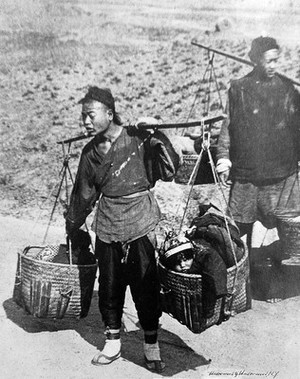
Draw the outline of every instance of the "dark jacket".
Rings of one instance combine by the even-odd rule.
[[[226,266],[222,258],[218,253],[206,240],[202,239],[195,239],[193,242],[196,247],[195,249],[196,251],[191,268],[186,273],[195,274],[201,274],[203,278],[202,284],[205,291],[209,291],[211,297],[219,297],[223,296],[227,294],[227,271]]]
[[[196,226],[196,230],[193,232],[193,236],[189,238],[194,240],[203,239],[208,242],[211,246],[222,258],[227,268],[231,267],[241,260],[244,255],[244,246],[239,234],[239,231],[237,227],[231,219],[227,218],[227,223],[230,235],[228,233],[225,221],[223,216],[213,213],[208,212],[193,219],[191,226]],[[233,247],[234,251],[231,251]]]
[[[299,113],[300,105],[299,94],[289,81],[276,76],[269,80],[263,79],[258,70],[254,69],[251,73],[240,79],[232,82],[228,96],[228,108],[229,118],[223,123],[219,138],[217,153],[217,159],[228,158],[232,161],[231,175],[232,179],[256,184],[284,178],[296,171],[299,154],[299,124],[300,120]]]
[[[167,181],[171,181],[174,177],[179,165],[179,157],[167,137],[162,133],[157,131],[153,134],[144,130],[140,131],[125,129],[124,127],[121,134],[113,144],[107,154],[103,154],[100,143],[104,141],[100,134],[95,137],[85,146],[81,155],[75,182],[71,196],[70,204],[66,218],[66,228],[68,233],[77,230],[84,222],[86,218],[92,210],[101,193],[105,196],[115,198],[129,195],[152,188],[157,180],[161,179]]]

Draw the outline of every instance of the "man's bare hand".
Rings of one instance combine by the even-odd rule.
[[[146,130],[147,126],[148,125],[158,125],[160,122],[156,118],[152,117],[140,117],[135,124],[137,128],[144,126]]]
[[[230,171],[229,169],[221,173],[219,173],[219,178],[223,186],[228,187],[229,187],[231,183],[228,180]]]

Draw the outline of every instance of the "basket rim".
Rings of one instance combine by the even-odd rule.
[[[184,154],[182,155],[183,159],[186,158],[198,158],[199,156],[199,154]]]
[[[55,263],[55,262],[39,260],[28,256],[25,253],[24,255],[24,251],[25,249],[36,248],[44,248],[50,245],[38,246],[34,245],[30,246],[30,245],[21,251],[17,252],[17,254],[21,257],[33,262],[38,263],[44,265],[51,265],[56,267],[71,268],[76,267],[80,268],[83,267],[87,268],[98,267],[97,262],[93,264],[84,265],[72,264]],[[54,246],[56,245],[52,245],[50,246]]]
[[[183,273],[166,268],[160,261],[158,261],[158,265],[162,267],[165,270],[173,274],[176,274],[178,276],[188,278],[193,278],[198,279],[202,278],[202,275],[200,274],[195,274]]]
[[[245,263],[248,258],[248,248],[245,242],[243,241],[244,250],[244,254],[242,258],[237,264],[238,265],[234,265],[228,268],[227,271],[229,273],[235,270],[237,270]]]
[[[300,216],[300,210],[294,210],[282,209],[278,209],[274,211],[275,216],[280,219],[289,219],[293,220],[295,218]]]
[[[279,222],[281,222],[292,225],[292,224],[299,225],[300,225],[300,214],[298,215],[299,219],[297,220],[293,219],[295,218],[282,217],[280,218],[278,217]]]

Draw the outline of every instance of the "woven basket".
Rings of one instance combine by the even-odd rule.
[[[176,174],[175,178],[175,182],[181,184],[186,184],[188,183],[199,155],[183,155],[183,163],[179,168]],[[208,161],[208,157],[206,152],[204,152],[196,177],[194,184],[205,184],[214,183],[212,172],[210,165]]]
[[[300,212],[286,211],[276,211],[278,233],[285,253],[289,254],[291,257],[300,258]]]
[[[183,155],[183,162],[179,169],[178,170],[175,177],[175,182],[178,183],[186,184],[188,183],[198,157],[198,155]]]
[[[219,324],[226,319],[225,315],[225,311],[233,313],[239,313],[251,308],[251,302],[249,276],[249,265],[247,249],[245,245],[245,254],[236,266],[231,267],[227,271],[227,286],[230,296],[218,299],[215,301],[208,318],[204,310],[203,303],[202,280],[202,275],[186,274],[177,272],[167,269],[159,261],[158,266],[161,287],[161,298],[163,311],[167,313],[189,328],[194,333],[201,333],[212,325]]]
[[[36,317],[43,318],[78,318],[85,317],[88,313],[90,307],[96,275],[97,268],[97,264],[83,265],[53,263],[49,261],[37,259],[46,247],[27,246],[23,252],[18,253],[18,263],[13,297],[17,304],[24,308],[28,313]],[[52,257],[58,253],[60,245],[47,246],[47,250],[53,252]]]

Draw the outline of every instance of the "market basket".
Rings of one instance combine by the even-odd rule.
[[[203,302],[203,295],[202,276],[200,275],[176,272],[166,268],[160,261],[158,264],[158,269],[161,287],[161,300],[163,311],[167,313],[186,326],[194,333],[200,333],[212,326],[221,323],[228,318],[230,314],[240,313],[251,308],[250,284],[249,279],[249,264],[247,247],[244,244],[244,254],[240,261],[236,265],[227,269],[227,285],[229,296],[217,299],[209,315],[204,311]]]
[[[57,255],[61,248],[66,248],[66,245],[49,245],[47,246],[29,246],[25,248],[23,252],[18,252],[18,260],[15,284],[13,297],[17,304],[24,308],[30,314],[39,318],[79,318],[87,316],[90,307],[96,275],[97,268],[97,264],[89,264],[85,265],[54,263],[50,261]],[[41,260],[41,252],[48,250],[48,254],[47,258]]]
[[[296,258],[300,260],[300,211],[284,210],[277,210],[276,213],[278,234],[280,238],[284,252],[292,257]]]
[[[184,184],[188,183],[190,177],[197,160],[198,156],[199,155],[194,154],[192,155],[183,155],[183,159],[182,164],[179,168],[176,174],[175,178],[175,182]]]
[[[176,174],[175,178],[175,182],[179,184],[187,184],[189,181],[194,168],[198,158],[198,155],[194,154],[189,155],[183,155],[183,161]],[[200,163],[200,168],[197,173],[194,184],[206,184],[213,183],[213,178],[210,166],[208,159],[207,154],[204,154],[204,159]]]

